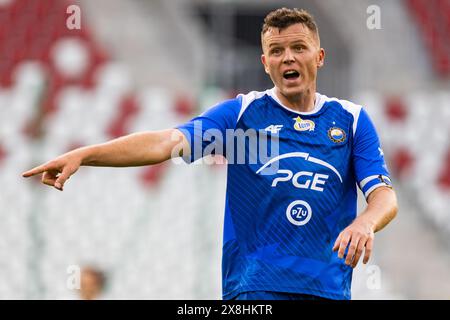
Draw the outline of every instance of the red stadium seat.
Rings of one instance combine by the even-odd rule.
[[[396,97],[388,97],[387,101],[385,105],[385,109],[388,119],[392,121],[405,121],[407,114],[406,108],[403,102],[400,98]]]
[[[392,157],[391,162],[392,170],[394,174],[402,179],[406,178],[411,172],[413,168],[414,164],[414,158],[409,150],[403,147],[401,147],[395,151],[393,156]]]
[[[438,185],[445,190],[450,192],[450,149],[449,149],[446,156],[445,160],[443,164],[443,167],[438,179]]]
[[[181,96],[178,96],[175,102],[174,110],[176,114],[183,118],[184,118],[188,117],[192,115],[194,111],[194,101],[189,97],[185,95]]]
[[[444,77],[450,76],[450,42],[447,40],[450,39],[450,3],[446,0],[427,1],[425,0],[406,0],[406,5],[415,19],[420,30],[426,47],[429,53],[433,68],[437,75]]]
[[[168,167],[167,163],[162,163],[157,165],[149,166],[143,169],[141,175],[140,174],[141,181],[144,186],[152,188],[156,187],[164,175]]]
[[[2,164],[3,164],[4,160],[5,159],[7,155],[6,151],[3,147],[1,143],[0,144],[0,168]]]
[[[107,133],[110,138],[116,138],[128,134],[129,130],[128,125],[131,119],[136,115],[139,110],[136,100],[133,95],[128,95],[123,98],[118,109],[117,115],[107,130]]]

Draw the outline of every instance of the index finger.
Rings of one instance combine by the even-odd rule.
[[[23,173],[22,176],[26,178],[29,177],[33,176],[37,174],[42,173],[48,170],[47,165],[43,164]]]

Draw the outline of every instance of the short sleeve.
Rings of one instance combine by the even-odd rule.
[[[200,115],[183,124],[176,127],[184,134],[190,145],[191,153],[183,156],[183,160],[188,163],[193,162],[207,155],[216,154],[226,155],[226,130],[235,128],[243,100],[239,97],[234,99],[228,100],[218,104],[212,107]]]
[[[358,119],[354,137],[353,156],[353,163],[356,177],[359,187],[367,198],[372,191],[379,187],[383,186],[392,187],[389,171],[385,162],[384,156],[375,127],[367,113],[364,109],[361,109]]]

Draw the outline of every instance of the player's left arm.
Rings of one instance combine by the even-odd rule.
[[[367,263],[372,253],[375,232],[384,228],[397,214],[397,201],[395,192],[392,188],[391,182],[378,136],[375,127],[366,111],[361,108],[354,126],[353,153],[352,157],[355,176],[359,186],[366,198],[368,204],[364,211],[359,214],[355,220],[340,233],[335,242],[333,247],[333,251],[338,251],[338,257],[343,258],[348,247],[345,264],[355,267],[364,252],[363,264]]]
[[[392,188],[381,186],[370,193],[367,199],[368,204],[365,210],[346,228],[340,233],[334,244],[333,251],[338,250],[338,257],[343,259],[346,248],[348,247],[345,263],[355,268],[364,251],[363,263],[365,264],[369,261],[373,248],[374,234],[384,228],[391,220],[395,218],[398,209],[397,200],[395,192]]]

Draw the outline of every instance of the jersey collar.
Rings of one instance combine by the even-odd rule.
[[[284,105],[279,99],[276,94],[276,88],[274,87],[271,89],[267,90],[267,94],[276,101],[279,105],[285,109],[286,109],[291,112],[302,115],[313,115],[319,112],[323,106],[325,102],[325,97],[316,91],[315,96],[315,105],[313,110],[308,112],[300,112],[292,109]]]

